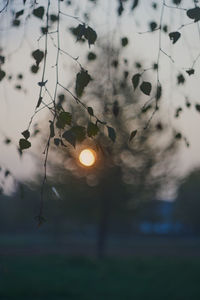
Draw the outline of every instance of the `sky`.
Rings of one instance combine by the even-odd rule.
[[[42,171],[42,145],[38,145],[37,141],[33,139],[33,148],[20,158],[16,150],[21,133],[26,129],[33,114],[38,99],[39,89],[37,84],[41,77],[41,72],[37,75],[30,74],[30,67],[33,62],[31,55],[32,50],[44,47],[44,37],[38,42],[39,31],[37,19],[33,17],[20,29],[10,27],[10,20],[7,16],[7,11],[0,15],[0,31],[1,45],[5,48],[6,64],[7,74],[13,76],[12,80],[3,80],[0,85],[0,100],[1,104],[0,117],[0,164],[6,168],[10,169],[16,178],[27,179],[37,175],[38,169],[38,159]],[[200,59],[196,62],[194,75],[189,77],[184,70],[190,68],[193,62],[199,53],[200,38],[198,24],[191,24],[180,29],[181,37],[173,46],[167,34],[162,33],[160,46],[167,55],[163,53],[160,54],[160,80],[164,88],[162,103],[162,112],[169,127],[173,126],[182,132],[191,145],[188,149],[182,141],[176,165],[174,165],[174,172],[182,176],[200,165],[200,142],[198,137],[199,115],[194,106],[200,102],[199,95],[199,70]],[[82,20],[84,19],[83,11],[87,11],[90,15],[89,25],[96,30],[99,39],[103,39],[112,44],[119,43],[121,37],[128,36],[129,44],[123,53],[129,58],[135,72],[134,61],[142,61],[145,69],[149,68],[157,59],[159,48],[159,30],[149,34],[149,22],[154,21],[159,24],[161,9],[161,1],[154,1],[159,4],[157,12],[153,9],[149,0],[141,0],[139,7],[130,13],[130,1],[125,3],[126,9],[119,19],[116,14],[117,0],[99,0],[99,4],[96,6],[88,1],[84,0],[80,1],[73,1],[72,7],[67,6],[63,2],[61,10],[69,16],[63,15],[61,21],[61,48],[69,53],[74,57],[79,57],[79,61],[82,65],[86,65],[86,54],[89,50],[87,44],[79,45],[69,32],[68,27],[77,26],[80,22],[70,16],[75,16]],[[164,7],[163,25],[168,24],[169,32],[176,31],[182,24],[186,24],[191,21],[183,10]],[[69,85],[75,77],[79,67],[75,61],[69,57],[61,56],[62,66],[60,73],[63,84]],[[56,51],[51,43],[47,70],[49,90],[53,93],[55,76],[54,69]],[[47,117],[46,111],[42,111],[36,117],[33,123],[39,122],[44,123]],[[183,86],[177,86],[176,75],[182,73],[187,80]],[[15,90],[15,85],[20,83],[16,76],[23,72],[22,90]],[[187,9],[193,7],[192,1],[182,0],[182,7]],[[180,106],[184,109],[179,118],[174,119],[175,109]],[[149,71],[146,76],[156,85],[155,73]],[[185,108],[186,96],[193,106],[189,109]],[[4,142],[6,137],[11,138],[13,144],[7,146]],[[16,8],[20,10],[22,1],[18,0],[14,4]],[[166,1],[167,5],[173,5],[170,0]],[[95,45],[90,49],[95,52]],[[37,1],[42,5],[45,1]],[[26,21],[22,16],[22,23]],[[53,13],[55,7],[51,7]],[[12,189],[9,184],[8,190]]]

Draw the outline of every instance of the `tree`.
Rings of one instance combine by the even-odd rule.
[[[71,211],[69,207],[74,207],[75,216],[80,213],[79,217],[88,218],[94,222],[98,223],[97,246],[98,257],[102,257],[105,251],[106,241],[111,220],[124,215],[127,220],[131,220],[135,210],[146,201],[153,199],[165,183],[170,171],[170,160],[176,149],[176,144],[174,138],[174,132],[163,123],[158,120],[154,119],[142,135],[138,134],[138,129],[146,127],[152,110],[151,106],[140,111],[141,96],[132,94],[132,84],[128,80],[130,71],[127,62],[118,65],[118,61],[122,61],[124,53],[122,48],[107,48],[104,44],[97,46],[94,54],[97,59],[88,65],[89,73],[93,74],[93,84],[87,91],[87,96],[82,98],[91,115],[89,121],[86,113],[76,109],[77,105],[70,101],[64,94],[60,94],[58,98],[59,115],[66,114],[74,118],[62,126],[62,118],[58,116],[57,124],[54,129],[54,147],[49,153],[51,184],[67,204],[64,211]],[[81,166],[77,159],[81,150],[89,147],[95,151],[98,159],[95,167],[87,168]],[[92,100],[93,107],[98,107],[99,112],[109,124],[106,129],[108,136],[103,133],[101,127],[105,127],[104,122],[94,122],[93,109],[90,105]],[[167,143],[161,146],[156,142],[161,134],[166,136]],[[107,62],[112,52],[111,69],[105,73]],[[43,215],[41,210],[38,218]],[[109,76],[113,78],[109,82]],[[62,132],[59,127],[63,127]],[[73,174],[74,179],[70,179]]]
[[[200,230],[200,228],[199,213],[198,215],[200,205],[199,198],[199,170],[197,169],[198,170],[194,171],[185,178],[180,185],[180,186],[178,190],[178,196],[175,203],[175,212],[174,217],[181,221],[185,224],[187,225],[199,234]]]
[[[163,86],[162,65],[161,61],[164,56],[171,65],[175,64],[173,57],[164,50],[165,43],[172,43],[174,47],[180,43],[182,35],[179,30],[186,27],[199,25],[199,8],[196,1],[189,3],[188,7],[181,1],[171,0],[170,4],[165,1],[154,1],[148,4],[158,21],[147,21],[139,14],[139,20],[145,23],[140,27],[149,29],[139,32],[141,37],[158,34],[157,38],[156,57],[150,67],[143,67],[141,61],[131,57],[127,59],[128,54],[113,60],[111,52],[108,56],[107,63],[108,74],[112,74],[104,84],[111,83],[109,87],[113,89],[111,96],[118,92],[113,83],[113,76],[118,66],[122,62],[126,65],[135,63],[136,69],[131,66],[130,75],[124,70],[123,79],[120,80],[121,88],[125,87],[125,93],[145,96],[134,118],[136,125],[133,129],[127,128],[123,122],[119,123],[114,121],[101,110],[101,114],[93,108],[92,101],[89,106],[83,97],[90,93],[97,92],[93,80],[93,75],[83,63],[83,59],[76,56],[67,51],[63,42],[63,37],[65,33],[65,22],[71,20],[74,24],[68,23],[67,30],[71,32],[75,38],[77,49],[80,54],[82,47],[89,49],[88,58],[90,62],[96,59],[100,61],[101,56],[97,57],[94,50],[98,41],[99,34],[95,27],[91,25],[93,20],[88,11],[83,12],[83,21],[75,12],[81,15],[80,6],[77,2],[58,0],[53,4],[49,1],[22,1],[19,8],[14,2],[5,0],[0,11],[2,18],[10,18],[11,27],[18,31],[30,24],[34,25],[34,34],[39,35],[38,42],[31,50],[31,76],[37,76],[38,95],[35,104],[35,111],[29,122],[27,127],[22,130],[22,135],[19,141],[18,150],[21,155],[31,147],[32,137],[37,134],[39,129],[33,123],[38,114],[45,109],[51,113],[51,119],[47,121],[49,131],[44,152],[44,164],[45,168],[41,194],[43,199],[44,184],[47,178],[47,167],[49,150],[52,144],[62,146],[63,138],[73,146],[77,140],[82,142],[87,135],[94,138],[98,134],[109,138],[114,144],[110,146],[114,153],[120,150],[119,144],[115,143],[119,131],[123,132],[120,145],[125,145],[124,138],[132,143],[137,139],[142,141],[150,139],[151,133],[148,128],[156,125],[152,121],[157,118],[163,119],[162,110],[166,111],[166,107],[161,100],[167,95],[166,90]],[[118,7],[111,6],[117,13],[117,18],[122,19],[129,9],[134,16],[142,5],[141,1],[120,1],[113,1]],[[119,37],[120,27],[112,28],[114,34],[105,35],[107,48],[118,40],[125,52],[131,42],[128,34]],[[165,16],[170,17],[166,11],[170,11],[176,15],[179,10],[190,23],[182,23],[179,29],[169,31],[170,24],[165,23]],[[190,67],[173,74],[179,88],[186,82],[186,75],[192,77],[195,72],[195,67],[198,62],[199,54],[197,54]],[[12,82],[10,75],[6,70],[7,50],[4,46],[0,57],[1,63],[0,79],[2,84],[7,80]],[[68,85],[63,83],[66,79],[62,68],[66,60],[72,61],[77,68],[70,78]],[[75,110],[70,112],[63,109],[62,102],[66,100],[66,95],[70,96],[77,105]],[[79,113],[85,111],[87,114],[87,121],[84,114],[85,123],[80,126],[75,125],[77,108]],[[177,140],[184,140],[188,147],[189,143],[185,135],[178,130],[172,129],[173,137]],[[18,82],[15,87],[18,91],[22,90],[23,75],[21,71],[17,76]],[[192,104],[199,113],[199,104],[186,100],[185,106],[189,108]],[[183,105],[175,108],[175,117],[179,117],[183,110]],[[117,114],[119,102],[111,102],[113,112]],[[100,6],[99,1],[85,1],[94,8]],[[157,129],[162,131],[163,122],[157,122]],[[142,115],[145,111],[148,117],[144,124]],[[127,80],[129,81],[129,88],[125,85]],[[70,128],[66,134],[65,126]],[[108,22],[111,17],[108,10]],[[69,9],[74,14],[67,14]],[[110,29],[106,27],[106,32]],[[54,64],[52,69],[52,59]],[[43,216],[41,212],[39,218]],[[75,21],[79,23],[74,25]],[[89,124],[88,120],[92,120]]]

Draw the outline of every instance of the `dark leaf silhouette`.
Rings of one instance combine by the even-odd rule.
[[[88,39],[89,48],[90,46],[90,45],[94,44],[97,38],[97,34],[92,28],[88,26],[87,28],[85,25],[86,24],[79,24],[76,28],[72,28],[70,29],[73,34],[77,37],[77,41],[82,40],[83,36],[87,41]]]
[[[200,112],[200,104],[196,104],[195,107],[198,112]]]
[[[156,95],[156,99],[157,101],[161,98],[162,94],[162,86],[159,84],[157,87]]]
[[[53,14],[51,14],[50,17],[51,22],[55,22],[59,20],[57,19],[59,19],[57,15]]]
[[[81,126],[76,125],[78,126],[73,126],[71,129],[75,136],[77,141],[82,142],[86,137],[86,131],[85,127]]]
[[[75,90],[78,97],[81,97],[83,93],[84,89],[88,84],[91,80],[92,79],[90,75],[89,75],[87,70],[82,69],[77,75],[76,78],[76,83]]]
[[[150,22],[149,26],[151,31],[154,31],[157,27],[157,23],[153,21],[154,22]]]
[[[16,11],[15,17],[16,19],[22,15],[23,15],[24,11],[25,10],[21,10],[17,12]]]
[[[89,52],[88,55],[88,57],[87,57],[89,61],[94,60],[95,60],[97,56],[96,55],[94,52]]]
[[[5,77],[6,73],[2,70],[0,70],[0,80],[1,82],[4,77]]]
[[[73,131],[71,129],[66,131],[65,131],[62,136],[63,138],[75,148],[76,144],[76,137]]]
[[[36,61],[36,66],[38,67],[40,63],[44,57],[44,52],[38,49],[32,52],[33,59],[34,58]]]
[[[132,81],[132,82],[134,89],[136,89],[139,83],[141,75],[138,73],[134,75],[133,74]]]
[[[36,107],[37,108],[41,105],[42,101],[43,98],[41,97],[40,96]]]
[[[32,65],[31,68],[31,72],[35,74],[38,72],[39,68],[37,65]]]
[[[124,10],[124,9],[123,5],[122,0],[119,0],[119,6],[117,10],[119,16],[121,16]]]
[[[87,108],[89,115],[93,116],[94,115],[93,110],[93,108],[91,107],[89,107]]]
[[[39,18],[42,19],[44,15],[45,10],[43,6],[41,6],[33,10],[33,14],[34,16]]]
[[[185,80],[184,76],[181,74],[180,73],[177,77],[177,83],[178,85],[183,84],[184,84]]]
[[[19,144],[20,150],[22,150],[27,149],[31,147],[31,143],[27,140],[22,138],[22,139],[19,140]]]
[[[163,31],[163,32],[167,33],[168,31],[168,27],[169,26],[165,25],[162,27]]]
[[[173,32],[169,33],[169,37],[171,41],[172,39],[172,43],[175,44],[181,36],[181,34],[177,31],[178,32]]]
[[[195,70],[191,68],[191,69],[186,70],[186,71],[189,76],[194,74],[195,72]]]
[[[108,131],[108,135],[110,139],[114,142],[115,142],[116,138],[116,133],[114,129],[115,128],[113,128],[109,126],[107,126]]]
[[[128,38],[127,37],[123,37],[121,40],[121,45],[124,47],[128,45]]]
[[[91,122],[89,122],[88,125],[87,130],[87,134],[89,137],[93,137],[93,136],[97,135],[97,134],[99,131],[99,129],[97,125]]]
[[[5,57],[0,55],[0,64],[4,64],[5,62]]]
[[[11,140],[8,138],[6,138],[4,142],[6,145],[7,143],[7,145],[11,143]]]
[[[138,6],[139,2],[139,0],[133,0],[133,4],[132,5],[131,10],[133,10]]]
[[[16,19],[14,19],[12,23],[13,26],[16,27],[20,26],[20,20]]]
[[[72,117],[72,115],[68,112],[61,112],[58,116],[57,118],[56,127],[61,129],[65,129],[63,128],[67,125],[71,125]]]
[[[38,82],[38,85],[41,87],[45,86],[45,84],[46,84],[48,80],[40,82]]]
[[[172,0],[175,5],[179,5],[180,4],[182,0]]]
[[[22,132],[22,134],[26,140],[27,139],[30,137],[30,133],[29,130],[26,130]]]
[[[134,137],[136,136],[137,132],[137,130],[133,130],[135,131],[132,131],[129,138],[129,142],[131,142]]]
[[[187,12],[186,12],[188,17],[194,20],[194,22],[198,22],[200,19],[200,7],[195,7],[195,8],[187,10]]]
[[[50,136],[52,139],[55,135],[54,127],[54,123],[51,121],[49,121],[50,125]]]
[[[113,114],[116,118],[119,114],[119,106],[118,101],[114,101],[112,110],[113,112]]]
[[[146,82],[144,80],[140,86],[140,90],[146,95],[150,95],[152,87],[152,86],[150,82]]]
[[[84,36],[88,41],[89,47],[94,44],[97,38],[97,34],[91,27],[87,27],[85,30]]]
[[[57,146],[59,146],[61,140],[58,138],[54,138],[54,144]]]
[[[176,133],[175,138],[179,140],[182,138],[182,134],[180,133]]]

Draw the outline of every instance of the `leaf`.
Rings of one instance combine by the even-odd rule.
[[[9,170],[6,170],[4,174],[5,177],[7,177],[11,174]]]
[[[185,71],[187,72],[189,76],[194,74],[195,72],[196,71],[192,68]]]
[[[36,107],[37,108],[41,105],[42,101],[43,98],[40,96]]]
[[[77,126],[79,125],[72,127],[71,129],[73,133],[74,133],[77,141],[82,142],[86,137],[86,131],[85,127],[81,126]]]
[[[5,63],[5,57],[0,55],[0,63],[3,64]]]
[[[135,89],[136,89],[139,83],[141,75],[138,73],[134,75],[133,75],[132,79],[132,83],[135,91]]]
[[[34,16],[39,18],[42,19],[44,15],[45,10],[43,6],[41,6],[33,10],[33,14]]]
[[[187,10],[187,11],[186,13],[189,18],[194,19],[194,22],[198,22],[200,19],[200,7],[196,6],[195,8]]]
[[[196,104],[195,107],[198,112],[200,112],[200,104]]]
[[[40,62],[41,62],[44,57],[44,52],[38,49],[32,52],[33,59],[34,58],[36,61],[36,66],[38,67]]]
[[[20,150],[22,150],[27,149],[31,147],[31,143],[27,140],[22,138],[22,139],[19,140],[19,144]]]
[[[77,41],[82,40],[83,36],[87,41],[88,39],[89,48],[90,46],[90,45],[94,44],[97,38],[97,34],[90,26],[86,27],[85,24],[80,24],[75,28],[70,28],[71,32],[77,37]]]
[[[128,38],[127,37],[123,37],[121,40],[121,45],[124,47],[128,45]]]
[[[89,107],[87,108],[89,115],[94,116],[93,108],[91,107]]]
[[[46,84],[48,80],[40,82],[38,82],[38,85],[41,87],[45,86],[45,84]]]
[[[75,27],[70,28],[71,33],[75,36],[76,36],[77,40],[77,41],[82,40],[83,35],[84,37],[85,29],[85,24],[81,25],[83,24],[79,24],[78,26],[74,28]]]
[[[59,19],[57,15],[53,14],[51,14],[50,17],[51,22],[55,22],[59,20],[57,19]]]
[[[175,5],[179,5],[180,4],[182,0],[172,0]]]
[[[54,123],[51,121],[49,121],[50,125],[50,138],[53,138],[55,135],[54,127]]]
[[[159,84],[157,87],[156,96],[155,96],[157,101],[161,98],[162,94],[162,86]]]
[[[12,23],[12,25],[17,27],[20,26],[20,20],[16,19],[14,19]]]
[[[140,90],[146,95],[150,95],[152,87],[152,86],[150,82],[146,82],[144,80],[140,86]]]
[[[75,148],[76,144],[76,137],[72,130],[71,129],[69,130],[64,132],[62,136],[63,138]]]
[[[89,61],[94,60],[95,60],[97,56],[96,55],[94,52],[89,52],[87,57]]]
[[[75,90],[78,97],[81,97],[83,93],[84,89],[92,79],[90,75],[89,75],[87,70],[82,69],[77,75],[76,78],[76,83]]]
[[[177,83],[178,85],[183,84],[184,84],[185,80],[184,76],[181,74],[180,73],[177,77]]]
[[[154,31],[157,27],[157,23],[153,21],[151,22],[150,22],[149,26],[151,31]]]
[[[131,9],[132,11],[138,6],[139,2],[139,0],[133,0],[133,3]]]
[[[57,146],[59,146],[61,140],[58,138],[54,138],[54,144]]]
[[[131,142],[134,137],[136,136],[137,132],[137,130],[133,130],[135,131],[132,131],[129,138],[129,142]]]
[[[17,12],[16,11],[15,17],[16,19],[22,15],[23,15],[24,11],[25,10],[21,10]]]
[[[0,70],[0,80],[1,82],[4,77],[5,77],[6,73],[2,70]]]
[[[97,135],[97,134],[99,131],[99,129],[97,125],[91,122],[89,122],[88,125],[87,130],[87,134],[89,137],[93,137],[93,136]]]
[[[61,129],[65,129],[63,128],[67,125],[71,125],[72,117],[72,115],[68,112],[61,112],[58,116],[57,118],[56,127]]]
[[[6,138],[4,142],[6,145],[7,143],[7,145],[11,143],[11,140],[8,138]]]
[[[175,44],[181,36],[181,33],[177,31],[175,32],[173,32],[169,33],[169,37],[171,41],[172,39],[172,44]]]
[[[118,16],[121,16],[124,10],[124,9],[123,5],[122,0],[119,0],[119,6],[117,10],[118,14]]]
[[[180,140],[182,138],[182,134],[181,133],[177,133],[175,136],[175,138]]]
[[[32,65],[31,68],[31,72],[35,74],[38,72],[39,68],[37,65]]]
[[[116,133],[114,129],[115,128],[113,128],[109,126],[107,126],[108,131],[108,135],[110,139],[114,142],[115,142],[116,138]]]
[[[114,100],[112,111],[115,117],[117,117],[119,114],[119,109],[120,111],[119,106],[117,99],[115,102]]]
[[[30,137],[30,133],[29,130],[26,130],[21,133],[24,137],[26,140]]]
[[[88,26],[85,30],[84,37],[88,40],[89,48],[90,46],[90,45],[94,44],[97,38],[97,34],[96,33],[92,28]]]

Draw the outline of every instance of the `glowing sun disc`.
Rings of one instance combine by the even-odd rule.
[[[95,160],[95,154],[93,150],[89,149],[85,149],[81,151],[79,156],[79,160],[81,164],[88,167],[92,166],[95,162],[96,158]]]

